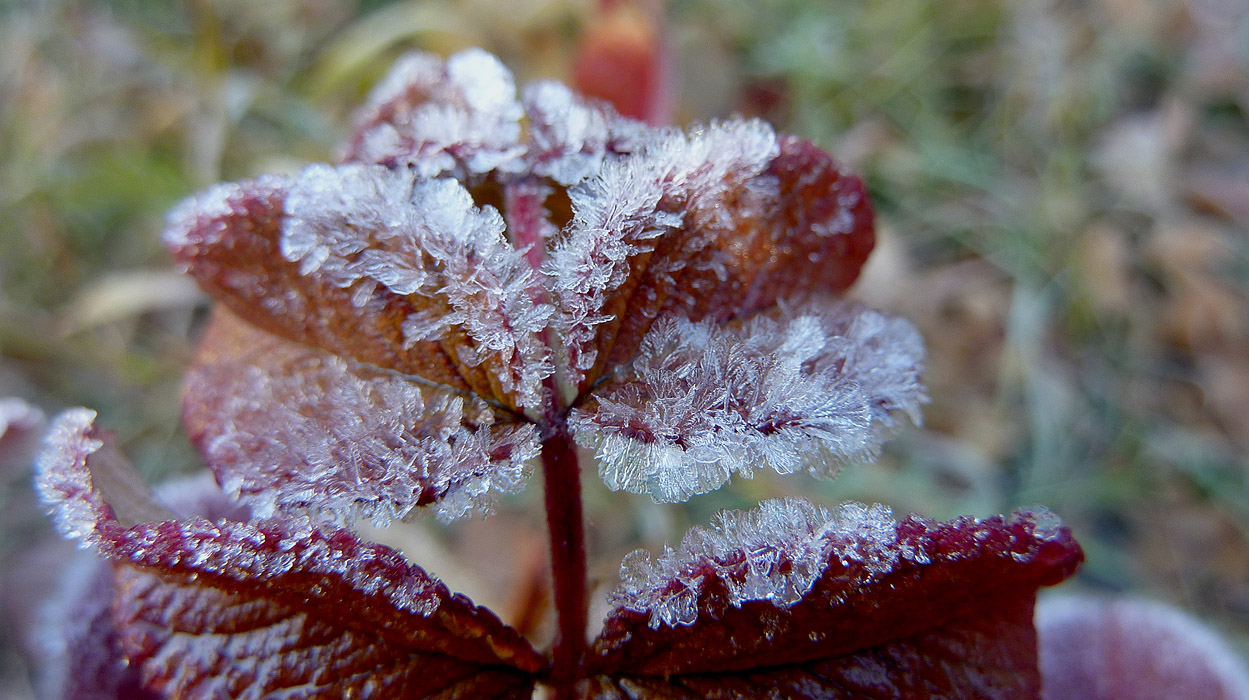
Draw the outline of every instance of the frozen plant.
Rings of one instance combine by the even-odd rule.
[[[1040,693],[1032,612],[1037,589],[1069,577],[1083,557],[1068,531],[1044,509],[940,523],[851,502],[830,509],[799,499],[768,500],[751,512],[724,512],[657,557],[639,551],[626,558],[602,631],[590,642],[580,478],[590,454],[607,486],[677,503],[763,469],[833,476],[844,464],[872,458],[901,417],[919,415],[923,345],[913,326],[838,297],[855,279],[875,240],[864,185],[814,145],[753,120],[733,119],[681,129],[648,127],[548,81],[517,91],[510,73],[490,54],[474,49],[445,60],[421,53],[401,59],[365,105],[340,163],[211,188],[175,208],[164,237],[183,269],[219,301],[186,384],[184,424],[226,494],[250,513],[210,505],[216,517],[180,515],[146,490],[86,408],[56,418],[38,460],[40,491],[61,532],[95,549],[112,567],[91,590],[90,629],[60,645],[97,697],[212,698],[528,698],[541,685],[555,698],[1028,698]],[[352,526],[362,518],[382,526],[427,506],[443,521],[490,510],[495,496],[520,490],[536,465],[544,483],[556,633],[551,650],[536,651],[523,636],[388,547],[363,541]]]

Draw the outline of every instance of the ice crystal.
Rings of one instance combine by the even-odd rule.
[[[358,294],[371,294],[371,284],[380,284],[397,295],[424,298],[402,326],[406,344],[443,338],[454,329],[461,328],[473,340],[457,357],[473,367],[492,357],[499,366],[492,368],[503,391],[516,394],[520,406],[536,406],[540,400],[540,383],[552,371],[548,348],[535,335],[545,327],[552,308],[535,302],[529,291],[536,286],[535,274],[523,255],[506,240],[504,218],[492,207],[477,208],[468,192],[455,179],[414,180],[412,173],[375,166],[348,165],[336,167],[316,165],[306,168],[293,185],[286,201],[287,218],[281,243],[283,256],[300,264],[302,274],[320,273],[342,288],[360,285]]]
[[[494,494],[520,491],[539,447],[533,424],[496,424],[493,409],[483,401],[364,367],[353,368],[341,358],[262,335],[243,351],[236,348],[240,323],[222,317],[205,338],[205,349],[225,346],[236,352],[199,365],[188,379],[188,425],[228,493],[243,497],[260,517],[270,517],[280,508],[297,508],[342,523],[363,515],[382,525],[420,505],[436,501],[439,518],[450,520],[467,514],[473,505],[488,513]]]
[[[634,272],[630,261],[655,249],[659,237],[681,230],[684,234],[680,255],[664,261],[665,265],[651,268],[663,281],[658,285],[679,292],[675,275],[683,269],[685,260],[709,245],[709,238],[729,227],[725,197],[763,171],[779,151],[774,133],[764,122],[735,120],[692,130],[687,134],[672,130],[657,131],[636,154],[606,162],[597,175],[569,189],[574,214],[564,238],[551,252],[548,273],[557,310],[556,325],[562,333],[571,366],[571,381],[580,382],[597,361],[596,327],[616,318],[608,312],[609,302]]]
[[[530,439],[551,416],[569,411],[580,443],[596,447],[607,483],[671,502],[713,489],[759,465],[787,473],[803,467],[830,474],[846,459],[871,454],[895,411],[914,412],[923,394],[914,378],[923,349],[907,324],[864,313],[831,330],[815,310],[774,318],[780,300],[841,291],[853,280],[872,242],[871,215],[860,184],[813,145],[777,134],[763,121],[736,118],[683,129],[647,127],[550,81],[529,84],[518,101],[512,76],[494,58],[474,49],[443,60],[417,53],[402,59],[363,109],[344,165],[310,165],[295,176],[219,186],[186,201],[172,214],[166,239],[189,272],[249,326],[338,356],[337,380],[317,370],[304,379],[281,379],[284,369],[240,348],[268,342],[249,334],[204,354],[186,402],[192,428],[223,484],[255,499],[259,510],[312,506],[386,520],[413,506],[440,501],[448,518],[491,491],[518,489]],[[452,403],[428,403],[436,386],[488,402],[504,412],[478,421]],[[253,403],[298,426],[288,450],[277,427]],[[368,417],[381,403],[367,392],[401,401],[392,418]],[[376,369],[404,375],[396,380],[369,379],[369,390],[349,388]],[[497,428],[521,415],[538,426]],[[595,392],[599,380],[621,366],[621,374]],[[326,426],[349,419],[351,429]]]
[[[444,62],[431,54],[413,53],[399,59],[389,76],[376,88],[358,121],[356,136],[347,153],[349,160],[407,167],[425,179],[449,173],[468,180],[496,169],[511,170],[520,168],[519,159],[524,150],[520,143],[522,107],[516,98],[516,90],[511,73],[495,57],[477,48],[456,54]]]
[[[897,560],[895,523],[888,508],[846,502],[833,513],[800,499],[778,499],[761,502],[757,511],[722,511],[715,516],[710,530],[695,528],[686,535],[677,551],[669,549],[656,561],[643,549],[626,556],[621,568],[622,585],[612,595],[613,605],[649,615],[649,628],[693,624],[697,619],[700,599],[710,584],[718,581],[728,589],[728,604],[738,608],[751,601],[769,601],[782,608],[799,602],[824,572],[831,558],[843,563],[857,562],[869,571],[886,574]]]
[[[573,412],[570,423],[580,444],[595,449],[601,474],[610,488],[650,494],[658,502],[676,502],[718,488],[734,474],[750,477],[758,465],[786,474],[803,467],[830,477],[844,461],[871,455],[878,447],[882,426],[892,426],[894,410],[915,416],[924,395],[919,380],[924,350],[912,325],[843,303],[815,301],[727,326],[665,318],[653,324],[629,370],[593,394],[593,405]]]
[[[894,523],[886,507],[846,503],[831,512],[798,499],[764,501],[756,511],[720,513],[710,529],[694,528],[675,551],[667,549],[655,560],[645,553],[633,554],[622,567],[622,582],[612,595],[614,606],[595,645],[590,667],[629,683],[640,682],[658,697],[680,696],[679,687],[699,697],[754,696],[756,688],[789,687],[797,698],[831,697],[851,687],[853,697],[914,697],[944,689],[943,697],[970,698],[1034,697],[1038,681],[1031,613],[1036,589],[1067,578],[1083,558],[1068,529],[1054,526],[1047,514],[1020,510],[1011,516],[934,522],[913,515]],[[960,649],[956,659],[947,655],[951,648]],[[981,683],[992,676],[992,690]],[[931,666],[934,653],[942,663]]]
[[[561,84],[553,81],[540,81],[526,86],[524,93],[524,106],[528,118],[529,134],[527,157],[534,173],[548,177],[563,186],[570,186],[598,172],[607,157],[631,152],[647,141],[647,127],[638,122],[620,117],[603,105],[589,103]]]
[[[35,462],[37,488],[45,505],[50,508],[56,528],[66,537],[77,541],[84,547],[98,544],[103,535],[99,527],[164,519],[171,513],[154,499],[149,488],[134,473],[118,452],[104,441],[94,426],[95,412],[81,408],[68,410],[54,419]]]

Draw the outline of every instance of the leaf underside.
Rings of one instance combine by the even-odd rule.
[[[53,510],[58,528],[94,546],[118,568],[113,620],[125,659],[138,670],[145,687],[168,698],[339,698],[375,691],[402,698],[475,697],[528,698],[544,661],[523,638],[486,609],[477,607],[387,547],[363,543],[350,532],[297,519],[211,522],[202,518],[142,522],[126,528],[95,485],[95,472],[115,465],[93,463],[109,440],[93,427],[91,412],[79,410],[61,415],[38,462],[41,495]]]
[[[713,530],[694,529],[678,549],[653,562],[644,553],[631,556],[621,570],[626,581],[613,597],[616,604],[594,646],[591,665],[598,677],[587,685],[585,697],[731,697],[774,686],[782,698],[884,698],[937,696],[964,699],[1035,698],[1040,689],[1032,611],[1036,590],[1069,576],[1083,558],[1078,545],[1049,512],[1018,511],[1008,519],[960,519],[940,524],[913,516],[895,523],[884,508],[845,504],[834,514],[793,499],[764,502],[758,512],[722,514]]]

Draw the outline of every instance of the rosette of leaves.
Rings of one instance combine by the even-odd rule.
[[[544,684],[558,697],[615,698],[1036,697],[1039,686],[1032,612],[1036,590],[1070,575],[1083,556],[1069,533],[1045,510],[938,523],[851,503],[829,510],[798,499],[767,501],[751,512],[725,512],[655,559],[641,551],[627,558],[602,633],[588,643],[580,455],[591,454],[606,485],[676,503],[764,468],[832,476],[846,462],[871,458],[901,415],[918,416],[924,347],[912,325],[841,299],[874,245],[872,215],[862,183],[814,145],[739,118],[681,129],[647,127],[549,81],[517,91],[509,72],[490,54],[471,50],[444,60],[420,53],[402,58],[364,106],[341,163],[213,187],[172,212],[165,238],[182,267],[220,302],[186,383],[184,422],[222,488],[250,512],[215,519],[175,515],[146,490],[84,408],[57,418],[38,461],[40,490],[62,532],[98,550],[113,572],[93,593],[112,597],[87,645],[101,694],[189,698],[525,698]],[[381,525],[426,506],[446,521],[490,509],[493,496],[521,489],[535,464],[543,472],[558,634],[550,652],[537,652],[520,634],[387,547],[361,541],[350,525],[363,517]]]

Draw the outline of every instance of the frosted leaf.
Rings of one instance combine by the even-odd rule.
[[[209,293],[249,323],[268,332],[374,366],[420,376],[431,381],[461,389],[470,388],[442,347],[436,342],[411,343],[404,337],[403,322],[420,312],[411,302],[379,285],[358,284],[348,289],[318,270],[328,259],[330,246],[318,247],[318,231],[307,227],[288,244],[293,252],[306,253],[319,273],[303,274],[303,261],[289,262],[282,253],[287,198],[294,182],[283,178],[262,178],[256,181],[216,186],[183,202],[170,215],[164,238],[183,268]],[[336,198],[340,195],[328,180],[338,171],[325,167],[307,169],[311,185]],[[365,192],[383,190],[386,183],[396,190],[399,176],[374,182],[356,182]],[[366,179],[367,169],[352,170],[357,180]],[[341,218],[374,216],[362,211]]]
[[[658,502],[678,502],[721,487],[734,473],[749,478],[758,466],[786,474],[802,468],[831,477],[845,461],[873,456],[879,445],[883,426],[893,426],[892,411],[916,415],[925,396],[919,378],[923,363],[923,347],[911,324],[843,303],[817,300],[726,325],[667,318],[656,321],[643,342],[637,359],[612,381],[594,391],[586,405],[571,412],[569,423],[579,444],[595,450],[600,473],[610,489],[650,494]]]
[[[752,512],[725,511],[716,516],[710,528],[694,528],[677,548],[654,558],[644,552],[630,554],[622,567],[622,584],[611,596],[614,607],[592,649],[588,698],[609,698],[619,691],[636,698],[781,696],[799,698],[848,697],[941,697],[988,700],[1036,696],[1039,689],[1032,612],[1037,587],[1057,583],[1073,572],[1084,556],[1068,532],[1021,510],[1008,518],[962,518],[942,524],[912,516],[895,523],[886,507],[847,503],[831,511],[798,499],[767,500]]]
[[[71,502],[88,502],[93,523],[72,528],[120,568],[113,616],[127,663],[138,670],[144,686],[164,696],[188,698],[269,697],[297,691],[300,698],[327,698],[374,694],[420,697],[449,688],[470,695],[480,692],[508,698],[529,698],[536,673],[545,663],[520,636],[486,610],[476,607],[388,547],[363,543],[347,530],[318,526],[297,518],[282,521],[210,522],[202,518],[141,523],[128,528],[113,517],[114,509],[92,479],[101,469],[91,461],[114,448],[94,427],[86,413],[74,412],[60,419],[49,444],[63,444],[66,449],[48,450],[40,465],[40,494],[64,521]],[[94,435],[93,443],[79,450],[83,436]]]
[[[43,601],[38,607],[34,628],[30,633],[32,674],[37,697],[73,700],[158,700],[159,696],[142,688],[140,675],[126,663],[111,612],[114,588],[112,566],[90,552],[61,552],[56,562],[49,566],[54,572],[42,572],[52,583],[39,590]],[[6,590],[6,597],[12,601],[13,590]]]
[[[84,408],[66,410],[54,419],[35,460],[36,488],[44,504],[50,509],[54,525],[61,534],[85,546],[97,544],[102,534],[99,530],[101,524],[134,523],[165,519],[171,513],[157,501],[151,491],[136,475],[121,455],[104,441],[104,436],[94,426],[95,412]]]
[[[449,174],[467,180],[497,170],[508,172],[520,170],[524,146],[520,143],[522,108],[516,97],[516,90],[511,73],[495,57],[477,48],[453,55],[444,62],[429,54],[410,54],[398,60],[388,76],[377,86],[360,116],[346,154],[347,160],[406,167],[424,179]]]
[[[536,303],[532,291],[541,286],[523,251],[516,248],[506,238],[503,218],[494,207],[477,207],[464,187],[452,179],[414,181],[411,172],[388,170],[379,166],[348,165],[336,167],[317,165],[305,168],[290,190],[281,245],[283,255],[307,274],[316,274],[343,288],[357,287],[371,292],[376,285],[406,298],[414,310],[401,324],[406,344],[441,340],[457,331],[465,333],[470,344],[458,346],[452,359],[465,367],[483,366],[491,383],[519,406],[537,406],[541,400],[541,382],[553,372],[547,346],[538,338],[552,310],[548,305]]]
[[[767,309],[779,300],[819,292],[840,293],[854,281],[874,242],[872,214],[862,182],[843,171],[829,156],[808,142],[776,135],[762,122],[737,120],[693,128],[686,134],[672,130],[650,130],[629,155],[606,160],[600,172],[569,189],[573,216],[563,238],[552,248],[546,268],[556,309],[553,325],[561,331],[570,366],[566,383],[584,391],[606,369],[630,361],[655,319],[670,316],[721,321]]]
[[[467,514],[472,506],[489,513],[495,495],[522,490],[539,445],[533,425],[498,420],[485,402],[349,363],[342,359],[258,333],[223,314],[206,333],[199,361],[188,378],[183,412],[190,434],[228,492],[245,500],[261,518],[296,508],[343,524],[364,516],[381,525],[407,514],[414,507],[434,503],[441,518],[450,520]]]
[[[628,297],[625,282],[643,275],[657,279],[646,284],[681,292],[674,276],[697,251],[707,246],[715,231],[732,225],[723,213],[727,198],[765,168],[777,152],[774,132],[763,122],[738,120],[693,128],[688,135],[675,130],[654,130],[631,156],[605,161],[599,173],[569,189],[573,215],[564,238],[552,249],[547,269],[557,310],[556,325],[563,332],[572,367],[571,382],[580,382],[599,359],[598,327],[618,318]],[[646,256],[662,245],[666,256]]]
[[[648,129],[644,123],[618,116],[606,103],[589,103],[562,84],[551,81],[540,81],[527,85],[522,96],[529,129],[527,160],[533,173],[545,176],[564,186],[572,185],[595,174],[602,168],[605,158],[631,152],[645,142]]]
[[[144,689],[137,669],[127,663],[112,612],[115,591],[113,566],[93,553],[67,553],[56,547],[45,545],[41,548],[56,557],[37,567],[11,567],[22,586],[38,586],[36,596],[40,601],[27,634],[38,697],[83,700],[155,700],[158,696]],[[162,500],[181,516],[199,515],[211,518],[246,519],[246,513],[235,503],[227,500],[206,471],[193,476],[163,483],[156,490]],[[111,449],[107,440],[101,440],[103,450]],[[12,592],[6,585],[6,597],[12,602]]]
[[[876,574],[889,573],[897,559],[895,523],[887,507],[845,503],[834,513],[800,499],[763,500],[756,511],[721,511],[714,517],[711,530],[696,528],[686,535],[677,551],[668,550],[655,562],[641,549],[628,556],[621,568],[622,585],[612,596],[612,603],[621,608],[649,615],[649,627],[689,625],[697,621],[697,601],[714,581],[727,589],[727,604],[736,608],[753,601],[768,601],[780,607],[789,607],[801,600],[833,559],[846,566],[853,562]]]

